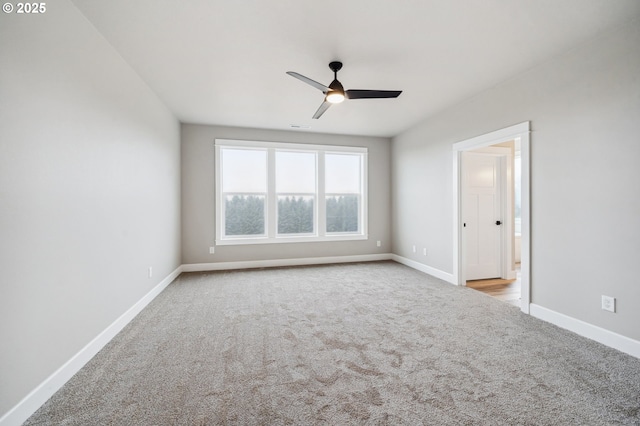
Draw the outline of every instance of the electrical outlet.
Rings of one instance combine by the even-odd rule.
[[[215,254],[215,247],[209,247],[209,254]]]
[[[602,311],[603,310],[609,311],[615,313],[615,298],[613,297],[602,295],[601,304]]]
[[[377,247],[381,247],[381,241],[378,240],[377,243]]]
[[[426,256],[427,256],[427,249],[425,248],[423,248],[423,255]]]
[[[151,278],[152,278],[153,274],[153,270],[151,266],[148,269],[148,277]]]
[[[412,246],[413,253],[416,253],[417,250],[415,245]]]

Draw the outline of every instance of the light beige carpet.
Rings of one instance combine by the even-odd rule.
[[[522,314],[519,309],[467,288],[454,286],[393,262],[353,264],[224,272],[182,274],[84,368],[28,420],[27,425],[203,425],[226,424],[259,425],[362,425],[581,425],[640,424],[640,360]]]

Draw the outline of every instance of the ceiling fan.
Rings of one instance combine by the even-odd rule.
[[[289,70],[287,74],[300,80],[320,90],[326,95],[323,102],[313,116],[313,119],[317,119],[334,103],[340,103],[347,99],[364,99],[387,98],[397,98],[403,91],[377,90],[344,90],[343,85],[337,80],[337,72],[342,68],[343,64],[338,61],[334,61],[329,64],[329,68],[334,72],[334,79],[328,87],[300,74]]]

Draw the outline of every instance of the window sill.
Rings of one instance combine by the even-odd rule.
[[[220,246],[231,245],[245,245],[268,244],[297,243],[333,242],[340,241],[350,241],[367,240],[369,235],[355,234],[349,234],[347,235],[329,235],[321,237],[313,236],[303,237],[305,236],[268,238],[269,237],[256,238],[246,238],[228,239],[216,240],[216,245]]]

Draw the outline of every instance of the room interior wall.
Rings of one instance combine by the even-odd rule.
[[[532,125],[531,144],[531,268],[532,303],[635,340],[640,340],[640,287],[633,267],[640,255],[640,230],[637,219],[640,215],[640,198],[638,194],[640,147],[640,20],[636,17],[627,24],[597,37],[549,61],[425,120],[394,138],[392,142],[392,249],[394,253],[451,274],[453,265],[452,145],[457,142],[530,120]],[[601,310],[601,294],[617,297],[617,313]],[[411,252],[411,246],[418,243],[429,248],[428,256]]]
[[[446,272],[452,273],[452,143],[531,119],[532,125],[532,268],[532,301],[542,306],[640,340],[640,291],[631,268],[638,257],[640,200],[637,195],[640,117],[640,21],[636,20],[422,122],[393,139],[260,130],[186,124],[182,125],[69,1],[59,0],[41,16],[0,15],[0,264],[3,272],[0,288],[0,417],[181,264],[387,253],[391,252]],[[213,145],[215,138],[264,140],[303,143],[364,146],[369,148],[369,239],[364,241],[218,247],[212,256],[207,250],[215,241]],[[617,314],[599,310],[600,293],[617,297]]]
[[[180,265],[180,154],[178,121],[149,88],[68,0],[47,3],[47,13],[35,15],[0,14],[0,309],[0,418]],[[154,268],[151,279],[148,275],[148,267]]]
[[[390,222],[390,139],[386,138],[318,134],[295,131],[279,131],[187,124],[181,125],[182,190],[182,264],[190,264],[306,258],[379,254],[390,253],[391,245]],[[215,246],[215,196],[214,143],[216,138],[245,140],[368,147],[368,240],[349,241]],[[211,246],[215,247],[215,254],[208,254]],[[376,241],[381,241],[381,246],[377,248]]]

